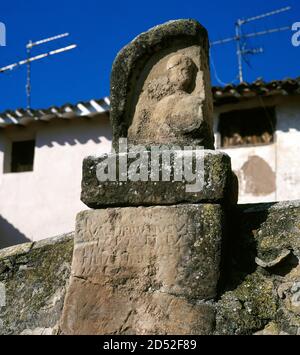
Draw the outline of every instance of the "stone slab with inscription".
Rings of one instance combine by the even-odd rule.
[[[216,295],[221,254],[223,210],[220,205],[205,204],[201,205],[183,205],[172,206],[112,208],[80,212],[77,218],[77,222],[72,272],[61,325],[62,334],[208,334],[212,332],[214,321],[214,307],[211,301]]]

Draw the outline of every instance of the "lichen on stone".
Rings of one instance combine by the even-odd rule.
[[[42,334],[49,333],[51,329],[55,334],[63,304],[66,284],[69,278],[73,247],[73,233],[70,234],[25,245],[12,247],[7,250],[2,250],[0,254],[0,282],[5,285],[6,301],[6,305],[0,308],[0,334]]]
[[[232,334],[236,335],[241,334],[253,334],[256,330],[261,329],[270,321],[275,318],[277,306],[277,298],[274,292],[274,286],[273,281],[256,272],[254,274],[248,275],[241,285],[234,290],[226,292],[221,298],[217,305],[216,334]]]

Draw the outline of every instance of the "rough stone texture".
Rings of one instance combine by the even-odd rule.
[[[222,283],[223,287],[219,289],[219,302],[215,305],[211,302],[199,303],[203,311],[203,328],[207,333],[226,334],[244,334],[271,335],[300,334],[300,270],[298,257],[300,248],[300,201],[273,204],[239,205],[231,217],[231,246],[226,253],[229,263],[221,269],[224,277]],[[34,249],[32,242],[5,249],[0,251],[0,281],[8,286],[8,306],[0,309],[0,318],[4,327],[0,329],[1,334],[48,334],[57,332],[57,322],[60,312],[63,293],[58,299],[57,303],[51,301],[53,295],[67,283],[69,266],[72,256],[72,235],[65,237],[36,243]],[[175,318],[170,318],[166,329],[171,333],[181,327],[182,332],[188,331],[189,326],[196,323],[189,309],[195,310],[194,302],[188,303],[184,297],[180,298],[174,296],[172,305],[180,319],[185,319],[184,323],[177,324]],[[159,321],[162,314],[160,309],[166,309],[172,295],[161,293],[160,303],[156,303],[154,308],[149,307],[148,312]],[[137,287],[133,280],[142,275],[146,284],[152,274],[149,269],[149,276],[135,273],[131,274],[133,288]],[[110,301],[104,308],[108,317],[112,311]],[[216,329],[212,326],[214,317],[212,311],[216,308]],[[116,278],[116,287],[120,287],[120,278]],[[80,298],[84,300],[87,294],[82,291]],[[78,279],[85,288],[87,281]],[[163,332],[158,323],[157,333]],[[125,327],[123,333],[132,332]],[[112,317],[117,318],[118,313],[112,313]],[[123,282],[126,287],[127,274]],[[261,267],[257,262],[264,265],[273,265]],[[54,309],[48,306],[54,304]],[[83,310],[88,311],[87,305]],[[188,313],[192,318],[187,318]],[[288,256],[286,250],[290,251]],[[56,272],[62,270],[61,274]]]
[[[67,292],[61,326],[62,334],[207,334],[213,332],[214,320],[214,307],[212,301],[216,295],[221,255],[223,210],[220,205],[187,205],[169,206],[116,208],[82,212],[78,214],[70,285]]]
[[[229,156],[224,153],[214,151],[204,150],[200,162],[204,167],[204,183],[200,190],[196,192],[187,191],[187,185],[191,186],[196,182],[174,181],[173,170],[171,170],[171,181],[150,181],[130,181],[120,181],[118,176],[116,181],[110,181],[100,182],[97,177],[97,165],[107,159],[109,155],[106,154],[98,157],[88,157],[84,160],[81,199],[86,205],[92,208],[110,207],[117,206],[162,205],[169,205],[181,203],[200,203],[207,202],[228,204],[237,203],[237,181],[231,170],[231,162]],[[149,155],[148,166],[145,167],[150,175],[151,160]],[[126,153],[128,161],[128,166],[137,159],[130,159]],[[170,167],[174,167],[172,154]],[[160,164],[159,168],[161,172],[162,165]],[[117,172],[118,170],[118,159],[117,161]]]
[[[232,219],[235,223],[231,224],[232,247],[229,266],[226,272],[228,276],[225,282],[225,286],[218,304],[216,334],[300,334],[300,267],[299,263],[300,251],[300,201],[272,204],[242,205],[232,214]]]
[[[0,334],[56,334],[58,331],[58,322],[60,318],[65,294],[66,285],[69,278],[73,246],[73,233],[33,243],[27,243],[0,250],[0,283],[5,284],[6,301],[6,305],[0,308]]]
[[[206,30],[196,20],[176,20],[155,27],[137,37],[120,51],[113,64],[111,79],[111,119],[113,131],[113,145],[117,150],[118,138],[127,137],[130,144],[164,144],[168,143],[184,145],[200,145],[210,149],[214,148],[213,128],[212,119],[213,108],[210,84],[208,45],[208,36]]]

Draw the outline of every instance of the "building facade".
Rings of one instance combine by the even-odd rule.
[[[229,86],[222,88],[213,88],[215,109],[215,147],[224,151],[231,157],[233,169],[238,176],[239,184],[239,203],[250,203],[279,201],[300,199],[300,166],[299,162],[300,152],[300,78],[294,80],[274,81],[269,83],[265,83],[259,80],[251,84],[241,84],[237,86]]]
[[[81,167],[84,156],[100,154],[110,151],[112,134],[109,119],[109,98],[58,107],[52,107],[47,110],[25,110],[7,111],[0,115],[0,248],[19,243],[47,238],[74,230],[74,223],[77,212],[87,208],[80,200]],[[269,82],[260,81],[250,84],[241,84],[237,86],[213,87],[215,111],[215,146],[231,156],[233,169],[239,178],[239,203],[267,202],[300,199],[300,166],[299,162],[300,150],[300,79]]]
[[[92,102],[80,103],[73,107],[51,108],[46,111],[29,111],[19,112],[19,118],[16,118],[17,112],[3,114],[1,122],[2,126],[0,133],[0,246],[3,247],[32,240],[33,241],[61,234],[65,232],[74,230],[74,223],[77,212],[87,207],[80,201],[80,194],[81,170],[83,158],[88,155],[109,152],[111,144],[111,131],[108,113],[109,101],[100,100]]]

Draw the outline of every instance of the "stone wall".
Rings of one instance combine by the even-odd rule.
[[[223,281],[224,286],[220,291],[220,298],[217,308],[216,334],[300,334],[300,267],[299,263],[300,253],[300,201],[293,201],[270,204],[239,205],[233,214],[231,220],[236,222],[231,224],[231,238],[228,251],[226,268],[222,273],[227,277]]]
[[[215,334],[300,334],[300,268],[299,264],[300,250],[300,201],[268,204],[238,205],[230,221],[239,221],[230,225],[230,239],[221,271],[223,276],[219,288]],[[58,323],[61,313],[65,290],[69,277],[73,245],[73,233],[36,243],[27,243],[0,251],[0,282],[6,286],[6,306],[0,309],[0,318],[2,322],[0,334],[52,334],[58,332]]]
[[[58,323],[62,309],[67,282],[69,278],[73,247],[73,233],[68,234],[34,243],[27,243],[0,250],[0,284],[5,291],[5,306],[0,307],[0,334],[56,334],[58,330]]]

